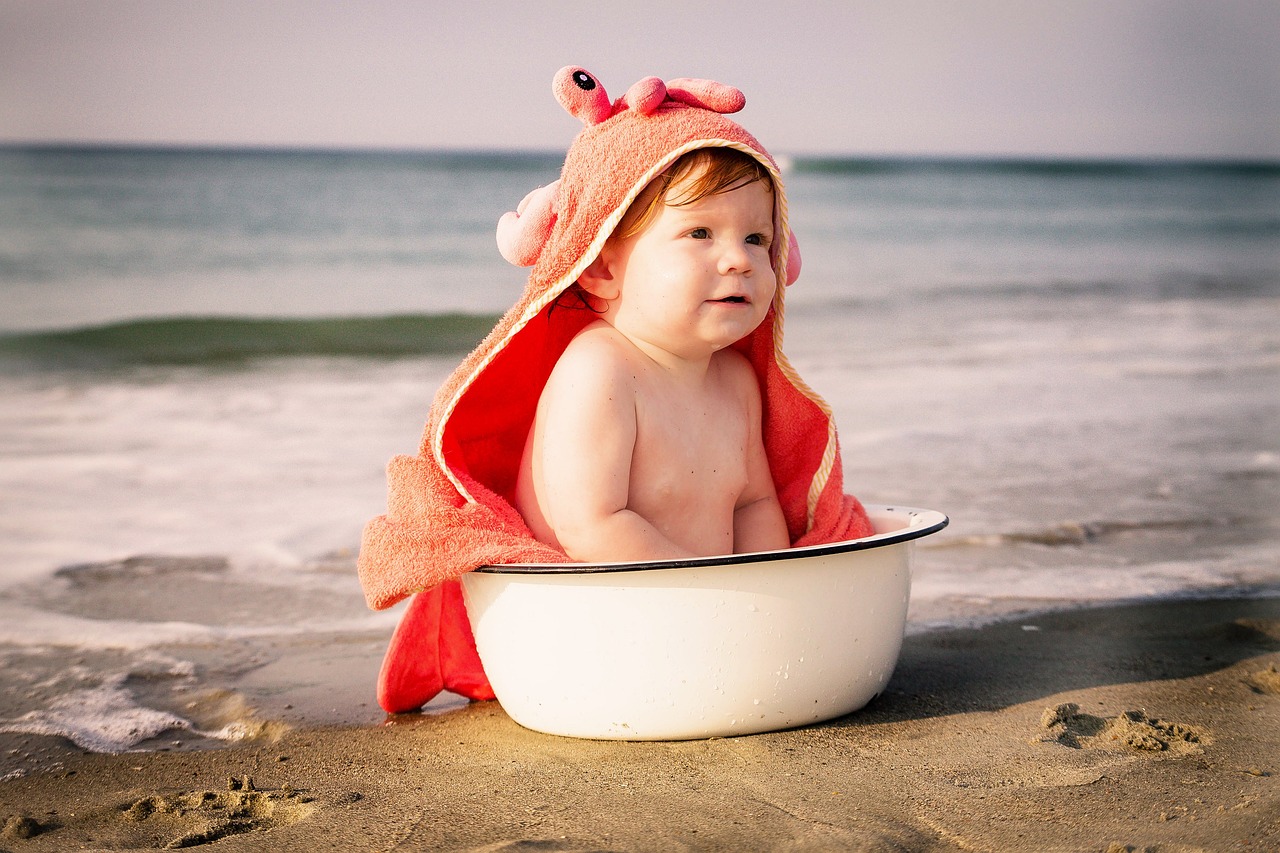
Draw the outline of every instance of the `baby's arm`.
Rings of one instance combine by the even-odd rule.
[[[607,338],[587,333],[579,336],[561,358],[544,389],[539,406],[534,465],[539,466],[542,490],[538,497],[543,512],[561,547],[574,560],[589,562],[685,558],[693,555],[673,542],[643,517],[628,508],[632,459],[636,437],[635,393],[628,365]]]
[[[759,388],[754,372],[744,359],[740,363],[745,372],[737,376],[748,404],[748,414],[751,427],[747,448],[747,466],[748,482],[735,507],[733,526],[734,532],[734,553],[787,549],[791,545],[785,520],[770,471],[762,437],[762,418]]]
[[[745,553],[786,549],[790,547],[790,541],[780,504],[775,493],[736,508],[734,516],[734,553]]]

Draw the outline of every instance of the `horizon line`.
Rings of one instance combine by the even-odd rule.
[[[205,154],[396,156],[493,157],[516,160],[563,159],[565,149],[507,147],[389,146],[264,143],[50,140],[36,141],[0,140],[0,151],[82,152]],[[1208,166],[1273,169],[1280,168],[1280,156],[1165,154],[1076,154],[1030,153],[890,152],[784,151],[773,153],[776,159],[811,165],[851,163],[886,164],[1057,165],[1117,166]]]

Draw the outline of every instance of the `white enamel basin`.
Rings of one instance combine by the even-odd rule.
[[[678,561],[596,564],[528,564],[485,567],[462,577],[465,598],[480,657],[499,702],[517,724],[551,734],[601,739],[670,740],[746,734],[793,727],[841,716],[862,707],[883,690],[894,668],[901,648],[910,588],[911,542],[945,527],[948,517],[932,510],[868,505],[876,535],[862,539],[798,549]]]

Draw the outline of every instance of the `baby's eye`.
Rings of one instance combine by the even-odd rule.
[[[766,246],[769,244],[770,240],[769,236],[761,233],[750,234],[746,239],[746,242],[751,245],[762,246]]]
[[[709,238],[710,234],[708,229],[704,228],[695,228],[688,233],[690,237],[697,240],[704,240]]]

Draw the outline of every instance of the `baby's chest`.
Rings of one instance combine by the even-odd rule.
[[[677,499],[688,495],[727,494],[737,495],[747,482],[747,450],[749,431],[745,419],[728,412],[705,411],[683,418],[678,412],[651,413],[650,417],[639,419],[632,468],[632,483],[652,497]]]

